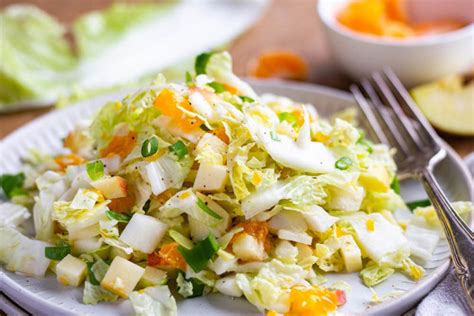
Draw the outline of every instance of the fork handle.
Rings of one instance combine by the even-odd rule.
[[[435,209],[444,231],[451,250],[451,255],[455,270],[462,287],[466,294],[467,300],[471,310],[474,310],[474,235],[472,231],[469,227],[455,211],[436,180],[430,168],[425,168],[420,175],[420,179]]]

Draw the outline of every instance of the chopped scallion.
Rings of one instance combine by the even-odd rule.
[[[215,237],[210,233],[207,238],[203,240],[196,244],[196,246],[191,249],[187,249],[181,246],[178,246],[178,250],[185,260],[188,265],[196,272],[199,272],[204,269],[207,265],[210,259],[216,254],[219,249],[219,245]]]
[[[222,84],[214,81],[207,84],[209,87],[213,88],[216,93],[221,93],[226,91],[225,86]]]
[[[61,260],[69,254],[70,254],[71,250],[71,249],[70,245],[69,245],[63,241],[61,241],[58,246],[52,247],[45,247],[45,257],[52,260],[59,261]]]
[[[182,246],[187,249],[192,249],[194,245],[193,245],[192,241],[187,238],[176,230],[169,230],[168,235],[169,233],[169,236],[181,246]]]
[[[397,176],[395,175],[393,179],[390,187],[392,188],[395,193],[400,194],[400,184]]]
[[[188,152],[186,145],[181,141],[179,141],[169,147],[170,151],[174,153],[179,159],[182,159]]]
[[[208,207],[208,205],[199,198],[197,198],[197,206],[206,213],[212,217],[216,219],[220,220],[223,218],[218,214],[216,213]]]
[[[104,165],[102,160],[95,160],[97,161],[90,162],[86,164],[86,167],[87,173],[90,179],[94,181],[99,179],[103,177],[104,175]]]
[[[92,285],[96,285],[96,286],[100,285],[100,283],[97,279],[93,271],[92,272],[92,267],[94,264],[94,262],[88,262],[87,264],[89,280],[90,281]]]
[[[244,102],[252,103],[256,101],[252,98],[247,96],[239,96],[240,99]]]
[[[349,168],[352,164],[352,160],[348,157],[346,157],[344,156],[337,160],[335,164],[335,167],[340,170],[345,170]]]
[[[119,221],[117,222],[122,222],[126,223],[130,221],[131,217],[130,215],[116,212],[115,211],[107,210],[106,213],[106,215],[109,219]]]
[[[202,53],[196,57],[195,62],[195,69],[196,75],[202,74],[206,74],[206,71],[207,65],[210,59],[213,54],[212,52],[204,52],[206,53]]]
[[[185,81],[188,86],[191,82],[192,84],[192,77],[190,73],[190,72],[187,71],[185,75]]]
[[[10,198],[14,196],[19,195],[25,194],[25,191],[23,189],[23,185],[25,180],[25,176],[24,173],[19,173],[17,174],[5,174],[1,176],[0,177],[0,186],[3,190],[6,196]]]
[[[158,139],[154,136],[144,141],[142,145],[141,152],[142,156],[146,158],[147,157],[154,155],[158,150]]]
[[[297,126],[298,121],[297,117],[293,114],[289,112],[281,112],[283,113],[279,113],[278,117],[279,117],[280,122],[286,121],[287,122],[292,126],[295,127]]]
[[[413,211],[415,209],[419,207],[426,207],[430,205],[432,205],[431,204],[430,200],[426,199],[424,200],[422,200],[414,201],[406,203],[406,204],[409,209]]]

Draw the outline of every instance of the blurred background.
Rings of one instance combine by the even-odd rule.
[[[81,1],[47,0],[27,1],[35,7],[17,7],[18,1],[0,0],[0,139],[26,123],[56,107],[67,106],[77,101],[126,86],[137,86],[152,75],[162,70],[173,79],[182,80],[186,69],[192,61],[191,57],[204,50],[226,48],[232,54],[235,72],[241,76],[298,80],[346,90],[354,79],[382,65],[391,65],[410,87],[422,87],[411,91],[444,138],[463,157],[474,150],[474,84],[472,80],[474,56],[474,33],[473,28],[474,0],[360,0],[358,6],[350,6],[350,0],[286,0],[156,1],[152,2],[96,0]],[[156,34],[156,36],[136,36],[128,39],[135,44],[127,46],[123,39],[142,27],[142,34]],[[117,69],[133,63],[141,64],[122,73]],[[160,19],[166,21],[161,24],[152,22]]]

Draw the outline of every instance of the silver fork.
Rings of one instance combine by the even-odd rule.
[[[441,223],[450,247],[452,260],[458,277],[471,309],[474,309],[474,300],[473,296],[474,284],[474,233],[455,211],[433,175],[433,168],[446,156],[446,152],[440,142],[439,137],[415,105],[410,96],[392,70],[387,69],[382,72],[373,73],[370,79],[363,79],[359,86],[354,84],[350,89],[362,112],[368,121],[373,136],[379,141],[397,149],[395,156],[401,178],[413,177],[422,182],[431,202],[434,206]]]

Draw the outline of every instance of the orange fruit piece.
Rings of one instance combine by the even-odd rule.
[[[289,311],[284,315],[289,316],[310,316],[327,315],[337,309],[338,301],[337,294],[334,292],[314,284],[311,288],[297,287],[291,289],[289,300],[290,306]]]
[[[175,93],[171,90],[167,89],[163,89],[155,100],[154,105],[160,110],[162,114],[171,118],[172,120],[172,124],[176,126],[184,132],[189,133],[198,130],[203,123],[200,119],[193,117],[186,116],[181,109],[177,108],[179,106],[188,111],[192,111],[192,107],[188,101]]]
[[[158,252],[154,252],[148,255],[148,265],[153,266],[166,266],[174,268],[178,268],[184,271],[186,270],[186,263],[184,259],[181,255],[178,250],[178,244],[175,242],[169,243],[162,246]]]
[[[73,165],[80,165],[84,163],[85,161],[83,158],[75,154],[68,154],[64,155],[60,155],[54,158],[55,162],[59,165],[60,169],[61,170],[65,170],[68,166]]]
[[[362,0],[360,1],[356,1],[350,2],[346,8],[340,12],[337,18],[341,24],[355,31],[377,35],[382,35],[386,16],[384,3],[380,0]]]
[[[108,146],[104,148],[100,151],[101,157],[106,157],[110,155],[119,155],[123,160],[132,151],[135,146],[137,142],[137,133],[132,131],[125,135],[115,135],[112,139]]]
[[[308,73],[307,66],[304,60],[298,55],[288,51],[277,50],[273,51],[269,51],[261,54],[250,68],[249,75],[259,78],[276,78],[298,80],[306,80]]]

